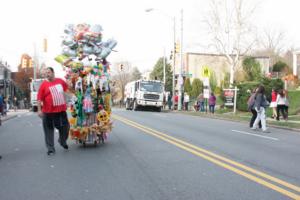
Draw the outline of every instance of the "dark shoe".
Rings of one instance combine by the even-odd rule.
[[[68,149],[68,145],[66,144],[62,144],[60,141],[60,139],[58,139],[58,143],[65,149]]]
[[[54,155],[55,152],[51,150],[50,149],[47,153],[47,155],[52,156],[50,155]]]
[[[2,156],[0,156],[0,159],[2,159]]]

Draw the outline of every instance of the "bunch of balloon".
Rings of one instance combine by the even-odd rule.
[[[71,125],[70,132],[70,137],[80,142],[91,141],[95,143],[106,138],[112,127],[112,123],[110,118],[111,110],[110,77],[110,64],[107,60],[107,56],[111,53],[117,44],[117,41],[113,39],[109,39],[106,41],[102,41],[102,29],[101,25],[91,25],[83,23],[84,24],[67,24],[64,29],[64,33],[62,43],[62,53],[54,59],[61,64],[66,73],[65,77],[70,89],[74,94],[71,100],[70,108],[71,116],[69,120]],[[103,121],[99,116],[104,114],[108,118]]]

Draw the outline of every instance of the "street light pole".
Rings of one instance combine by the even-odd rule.
[[[183,84],[183,9],[181,9],[181,29],[180,46],[181,46],[180,51],[180,69],[178,81],[179,85],[178,106],[178,110],[182,110],[182,100]]]
[[[173,38],[174,36],[173,41],[174,39],[173,44],[174,48],[173,49],[173,65],[172,82],[172,88],[173,102],[176,102],[174,101],[175,93],[175,68],[176,58],[175,54],[176,50],[175,43],[176,45],[176,20],[175,16],[173,17],[170,16],[162,12],[161,13],[167,17],[172,19],[173,21]],[[151,8],[147,9],[146,8],[145,12],[150,12],[155,10],[157,9]],[[164,85],[165,83],[165,73],[166,75],[165,70],[165,57],[164,60]],[[164,53],[164,58],[165,56],[165,51]]]
[[[173,54],[173,67],[172,82],[172,93],[173,99],[172,97],[173,101],[173,108],[174,110],[175,96],[175,66],[176,60],[175,56],[176,46],[175,48],[176,40],[176,19],[174,15],[173,20],[173,29],[174,39],[173,44],[174,42],[173,47],[174,45]]]
[[[163,56],[164,54],[163,59],[163,77],[164,89],[166,86],[166,61],[165,57],[166,57],[165,53],[165,49],[164,47],[164,51]]]

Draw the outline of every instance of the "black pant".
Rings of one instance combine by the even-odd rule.
[[[184,108],[187,112],[188,110],[188,106],[189,102],[184,102],[184,107],[186,108]]]
[[[257,113],[255,109],[251,109],[252,115],[250,122],[250,124],[249,124],[251,128],[252,128],[256,118],[257,118]],[[261,128],[262,127],[261,122],[260,120],[259,124],[259,128]]]
[[[54,144],[54,128],[58,129],[59,133],[59,141],[61,145],[66,145],[66,142],[68,138],[69,130],[70,126],[68,120],[66,112],[61,112],[57,113],[44,113],[43,120],[42,118],[45,138],[46,148],[47,146],[48,151],[55,151]]]
[[[277,105],[277,118],[275,119],[279,120],[280,115],[280,111],[284,119],[287,119],[287,114],[288,110],[287,112],[287,106],[283,105]]]

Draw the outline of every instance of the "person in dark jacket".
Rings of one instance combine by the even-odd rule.
[[[266,133],[267,133],[271,132],[267,129],[266,124],[266,119],[265,110],[268,105],[269,107],[269,104],[267,100],[266,101],[265,90],[264,85],[263,87],[262,85],[258,87],[255,97],[254,106],[255,111],[256,109],[257,115],[257,116],[254,123],[252,128],[251,129],[255,130],[259,127],[258,126],[259,121],[261,121],[262,127],[262,131]]]
[[[171,93],[169,93],[167,98],[167,102],[169,110],[173,109],[172,108],[172,97]]]
[[[250,128],[252,128],[255,121],[257,117],[257,112],[254,107],[256,92],[258,88],[255,88],[252,92],[251,96],[249,98],[247,103],[248,107],[248,112],[249,110],[252,114],[252,116],[250,120],[250,125],[249,123]],[[259,128],[261,128],[262,127],[261,122],[260,120],[259,122]]]

